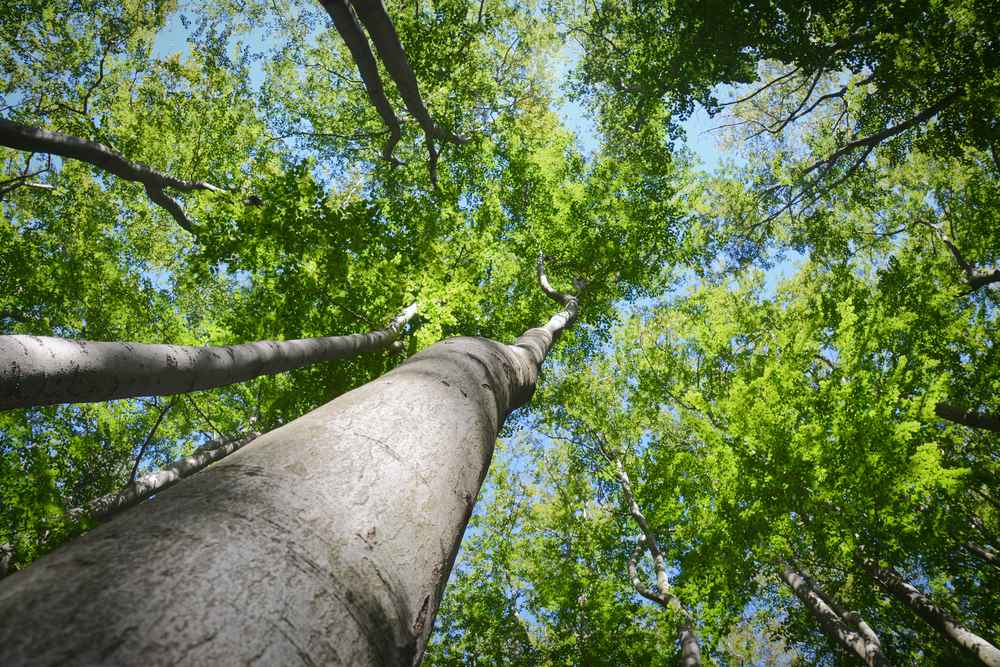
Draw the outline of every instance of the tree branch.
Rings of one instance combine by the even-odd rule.
[[[143,184],[150,199],[170,213],[180,226],[189,232],[193,231],[192,226],[178,203],[164,193],[164,189],[169,188],[185,192],[204,190],[220,193],[226,190],[202,181],[186,181],[163,173],[141,164],[130,161],[102,144],[84,140],[73,136],[16,123],[0,118],[0,144],[14,149],[55,155],[88,163],[124,180]]]
[[[146,449],[150,443],[167,412],[172,408],[176,401],[176,396],[162,408],[153,425],[139,449],[138,453],[129,475],[129,483],[133,482],[137,473],[138,468]]]
[[[852,141],[843,146],[826,158],[815,162],[804,171],[802,175],[807,175],[825,165],[831,166],[841,158],[859,148],[867,148],[872,149],[884,141],[900,134],[916,126],[928,121],[953,102],[959,98],[961,93],[955,92],[943,98],[930,107],[906,120],[893,126],[884,129],[876,133]]]

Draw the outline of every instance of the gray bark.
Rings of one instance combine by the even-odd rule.
[[[90,402],[149,395],[167,395],[224,386],[264,375],[276,374],[319,362],[353,357],[361,353],[385,349],[398,339],[401,329],[417,310],[414,303],[386,328],[368,333],[277,342],[265,341],[226,347],[201,347],[131,343],[78,341],[56,338],[18,335],[0,336],[0,410],[72,402]]]
[[[1000,667],[1000,650],[988,641],[961,625],[916,588],[904,581],[894,569],[878,567],[873,561],[865,560],[862,565],[880,587],[905,605],[947,639],[977,658],[986,667]]]
[[[665,562],[656,537],[649,524],[636,499],[629,476],[619,455],[611,451],[601,443],[600,447],[606,458],[614,465],[615,471],[627,510],[640,528],[641,536],[628,561],[629,576],[636,591],[642,596],[677,614],[682,620],[678,626],[678,637],[681,647],[681,667],[697,667],[701,665],[700,646],[693,628],[693,620],[679,599],[672,591],[667,574]],[[638,562],[644,550],[648,551],[653,561],[657,584],[657,592],[650,591],[641,580],[638,571]],[[547,285],[543,283],[543,289],[549,289]]]
[[[792,569],[788,564],[783,564],[781,578],[811,613],[827,636],[861,659],[865,664],[872,667],[885,664],[881,657],[880,642],[869,626],[859,619],[855,619],[864,626],[857,631],[848,626],[849,620],[843,612],[830,604],[826,596],[822,595],[810,580],[804,575]]]
[[[185,181],[160,172],[141,164],[130,161],[104,145],[64,134],[24,125],[0,118],[0,145],[20,150],[56,155],[89,163],[122,179],[142,184],[151,200],[169,212],[178,224],[187,231],[194,233],[193,227],[180,205],[164,191],[169,188],[185,192],[199,190],[222,192],[221,188],[202,181]]]
[[[383,158],[389,162],[399,163],[393,156],[394,149],[401,137],[400,122],[387,98],[382,80],[375,59],[368,42],[356,17],[346,0],[320,0],[321,4],[330,16],[336,29],[348,48],[357,67],[370,101],[380,115],[391,135],[383,148]]]
[[[512,346],[480,338],[454,338],[429,347],[389,373],[260,438],[198,474],[0,582],[0,665],[250,664],[409,665],[419,663],[466,524],[490,462],[497,433],[508,413],[531,398],[542,362],[555,339],[576,314],[575,301],[542,327],[527,331]]]

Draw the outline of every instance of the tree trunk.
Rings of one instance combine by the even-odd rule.
[[[187,181],[167,175],[141,164],[132,162],[102,144],[88,141],[69,135],[24,125],[0,118],[0,145],[19,150],[56,155],[89,163],[122,179],[143,184],[149,197],[153,202],[167,210],[179,225],[186,230],[193,233],[193,228],[180,205],[165,193],[166,187],[181,191],[205,190],[219,192],[223,190],[209,183],[198,181]]]
[[[414,665],[421,660],[436,610],[505,416],[531,398],[542,362],[554,340],[576,314],[575,299],[543,328],[529,330],[512,346],[480,338],[454,338],[429,347],[389,373],[252,442],[238,452],[6,579],[0,586],[0,664],[247,664]]]
[[[393,24],[381,0],[351,0],[351,3],[372,39],[382,61],[395,83],[408,110],[413,116],[429,138],[435,138],[456,140],[455,136],[440,129],[434,122],[422,99],[416,78]]]
[[[383,159],[392,162],[397,162],[393,156],[394,149],[401,137],[400,122],[387,98],[376,61],[361,27],[346,0],[320,0],[321,4],[330,16],[337,31],[346,44],[357,67],[370,101],[379,114],[390,133],[390,137],[383,148]]]
[[[858,657],[869,667],[885,664],[880,658],[880,648],[877,642],[871,641],[847,625],[846,619],[819,594],[807,577],[791,568],[788,564],[783,564],[781,575],[782,579],[812,614],[828,637]]]
[[[873,561],[865,560],[863,566],[872,578],[888,593],[903,603],[942,635],[977,658],[980,662],[988,667],[1000,667],[1000,650],[990,643],[961,625],[916,588],[904,581],[894,569],[878,567]]]
[[[995,432],[1000,432],[1000,419],[994,415],[986,414],[982,414],[975,411],[963,409],[953,405],[944,403],[939,403],[935,408],[936,415],[941,418],[967,427],[988,430]]]
[[[700,650],[700,646],[697,638],[691,626],[685,623],[680,626],[679,630],[679,634],[681,646],[681,667],[700,667],[701,663]]]
[[[211,347],[78,341],[56,338],[18,335],[0,336],[0,410],[72,402],[90,402],[140,396],[173,394],[218,387],[291,370],[323,361],[353,357],[361,353],[385,349],[398,339],[401,329],[417,310],[415,304],[409,307],[386,328],[368,333],[278,342],[264,341],[226,347]]]

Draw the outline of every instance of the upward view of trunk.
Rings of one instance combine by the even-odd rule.
[[[320,0],[321,4],[334,21],[335,27],[349,48],[370,99],[389,130],[391,136],[383,149],[383,159],[398,163],[391,153],[401,137],[400,123],[388,99],[373,55],[358,19],[363,23],[386,69],[396,85],[407,109],[418,123],[425,134],[431,183],[436,187],[438,151],[434,141],[438,139],[461,144],[468,140],[444,129],[435,123],[422,98],[415,74],[392,22],[381,0]]]
[[[199,190],[218,192],[224,191],[211,184],[200,181],[186,181],[162,173],[144,165],[132,162],[102,144],[88,141],[69,135],[28,126],[6,120],[0,118],[0,145],[19,150],[48,154],[77,160],[91,164],[122,179],[143,184],[150,200],[165,209],[183,229],[193,233],[193,227],[180,205],[164,191],[168,188],[184,192]]]
[[[385,349],[398,339],[402,328],[417,311],[414,303],[384,329],[366,333],[278,342],[267,341],[224,347],[211,347],[79,341],[56,338],[18,335],[0,336],[0,410],[72,402],[91,402],[140,396],[167,395],[224,386],[264,375],[272,375],[324,361],[347,358],[363,353]]]
[[[861,659],[869,667],[887,664],[881,656],[881,645],[876,635],[864,621],[851,618],[828,599],[819,590],[805,575],[791,568],[788,564],[783,564],[781,578],[811,613],[827,636]],[[857,631],[848,625],[848,620],[856,620],[859,627]]]
[[[509,412],[530,400],[544,358],[558,335],[576,316],[577,302],[572,298],[545,326],[527,331],[512,345],[481,338],[452,338],[429,347],[389,373],[252,442],[208,468],[0,582],[0,664],[65,665],[119,664],[414,665],[420,660],[463,533],[491,459],[498,431]]]
[[[975,657],[986,667],[1000,667],[1000,650],[989,642],[961,625],[916,588],[904,581],[900,575],[892,568],[882,568],[869,559],[862,562],[864,568],[880,587],[908,607],[936,630],[945,638]]]
[[[371,51],[368,41],[347,0],[320,0],[321,4],[330,16],[338,33],[346,44],[357,67],[370,101],[380,115],[391,135],[383,148],[383,159],[392,162],[397,162],[393,156],[394,149],[401,137],[400,122],[387,98],[374,56]]]

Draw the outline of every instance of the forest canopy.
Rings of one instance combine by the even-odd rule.
[[[55,553],[160,489],[147,480],[198,476],[209,463],[243,455],[260,435],[292,428],[320,406],[434,356],[441,342],[483,340],[530,351],[535,377],[503,367],[514,391],[496,419],[482,473],[455,529],[462,548],[436,564],[437,598],[393,603],[420,611],[402,655],[427,665],[1000,664],[1000,352],[1000,5],[987,0],[850,2],[479,0],[230,0],[210,4],[169,0],[5,0],[0,3],[0,573],[0,593]],[[40,347],[37,378],[22,369],[32,340]],[[106,350],[115,374],[89,368]],[[59,352],[70,371],[45,367]]]

